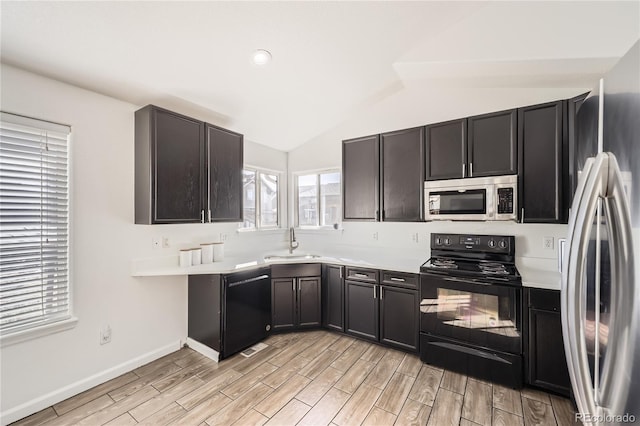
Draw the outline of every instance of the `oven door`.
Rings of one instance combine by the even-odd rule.
[[[522,354],[522,311],[521,288],[507,285],[484,284],[476,280],[463,278],[421,273],[421,297],[420,310],[421,332],[447,338],[493,350],[517,354]]]

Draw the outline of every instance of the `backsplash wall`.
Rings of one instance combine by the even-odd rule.
[[[341,230],[331,231],[300,230],[297,234],[300,245],[299,252],[312,252],[329,253],[333,250],[373,250],[385,252],[396,257],[404,253],[411,256],[420,256],[426,261],[430,253],[430,233],[454,233],[512,235],[516,237],[516,256],[521,257],[557,260],[558,239],[567,237],[567,225],[525,224],[510,222],[446,222],[404,223],[362,222],[344,222]],[[554,241],[553,249],[544,249],[543,244],[543,237],[553,237]]]

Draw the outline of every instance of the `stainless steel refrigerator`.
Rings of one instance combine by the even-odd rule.
[[[638,268],[640,252],[640,41],[638,41],[587,97],[577,111],[577,143],[572,161],[575,168],[580,171],[570,214],[568,235],[562,275],[562,322],[567,362],[580,420],[585,424],[615,424],[640,422],[640,272]]]

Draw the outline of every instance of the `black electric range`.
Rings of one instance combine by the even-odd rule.
[[[450,234],[431,234],[431,258],[421,266],[421,300],[420,307],[421,359],[427,363],[516,388],[522,387],[522,299],[521,278],[515,265],[515,240],[514,236]]]

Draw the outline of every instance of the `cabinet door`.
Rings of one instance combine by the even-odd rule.
[[[517,173],[517,110],[510,110],[482,115],[468,118],[468,164],[466,173],[467,177],[479,177]]]
[[[311,327],[320,326],[321,322],[321,281],[320,277],[306,277],[304,278],[297,278],[298,290],[298,307],[297,324],[301,327]]]
[[[434,180],[456,178],[463,178],[463,165],[467,163],[466,152],[466,137],[467,119],[460,119],[426,126],[425,157],[425,166],[426,180]]]
[[[534,309],[529,309],[529,320],[528,377],[528,383],[537,386],[569,396],[570,382],[564,350],[562,333],[561,314],[557,312]]]
[[[424,127],[410,129],[387,133],[381,135],[381,147],[382,157],[381,165],[382,183],[382,221],[419,221],[423,219],[423,194],[424,176],[423,165]]]
[[[208,169],[208,208],[210,212],[210,221],[218,221],[237,222],[242,221],[243,207],[242,209],[243,197],[242,179],[243,157],[243,136],[239,134],[207,124],[206,129],[206,138]]]
[[[385,286],[380,286],[380,341],[390,345],[396,346],[406,350],[417,351],[418,347],[419,307],[418,291]]]
[[[344,293],[343,270],[343,266],[324,265],[323,270],[323,291],[322,295],[323,319],[323,326],[332,329],[340,331],[344,331]]]
[[[272,279],[272,327],[274,331],[294,328],[296,320],[296,283],[295,278]]]
[[[379,337],[379,330],[378,326],[379,314],[379,309],[377,296],[378,286],[349,280],[345,280],[345,291],[346,311],[345,328],[347,333],[366,339],[377,341]]]
[[[343,206],[343,220],[374,221],[379,220],[379,139],[377,135],[367,137],[343,141],[342,158]]]
[[[204,208],[203,196],[204,180],[204,162],[203,123],[165,110],[153,109],[152,147],[152,176],[153,186],[151,195],[152,199],[153,223],[187,223],[200,222],[202,212]]]
[[[519,193],[522,222],[539,223],[557,223],[565,221],[566,217],[564,205],[563,180],[563,119],[565,103],[561,101],[532,106],[519,109]]]

